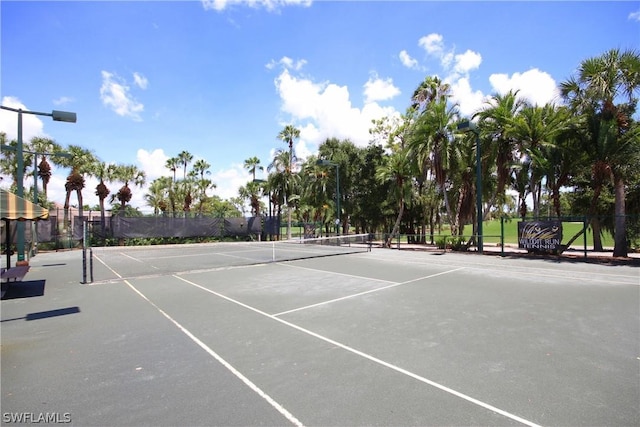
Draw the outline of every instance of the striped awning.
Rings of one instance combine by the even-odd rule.
[[[48,210],[5,190],[0,189],[0,219],[5,220],[17,220],[21,221],[28,220],[32,220],[47,219],[49,216]]]

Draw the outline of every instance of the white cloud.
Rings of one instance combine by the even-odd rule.
[[[74,101],[75,101],[75,99],[71,97],[62,96],[58,98],[54,100],[53,99],[53,104],[57,106],[64,105],[71,103]]]
[[[527,100],[535,105],[542,105],[556,101],[559,94],[557,89],[557,85],[553,78],[547,73],[534,68],[522,73],[515,73],[510,77],[506,74],[492,74],[489,78],[490,83],[495,91],[501,94],[505,94],[510,90],[519,90],[519,96]]]
[[[294,61],[293,59],[286,56],[283,56],[279,61],[271,60],[266,66],[267,69],[274,69],[277,65],[281,65],[283,69],[288,69],[298,71],[302,69],[304,65],[308,62],[304,59]]]
[[[457,73],[463,74],[467,74],[471,71],[477,69],[480,65],[482,61],[482,58],[480,54],[470,50],[468,50],[462,54],[455,55],[454,60],[454,66],[453,71]]]
[[[134,79],[134,83],[140,88],[143,89],[143,90],[147,88],[148,84],[148,79],[141,74],[137,72],[134,72],[133,75]]]
[[[144,109],[144,105],[136,100],[130,93],[130,88],[123,79],[116,75],[106,71],[102,71],[102,85],[100,89],[100,96],[104,105],[112,109],[118,115],[131,118],[136,121],[142,121],[140,114]]]
[[[412,69],[417,69],[418,67],[418,61],[410,56],[406,50],[402,50],[399,54],[399,58],[400,58],[402,64],[406,67]]]
[[[436,33],[432,33],[428,35],[421,37],[418,42],[419,46],[425,49],[428,54],[436,56],[442,56],[444,48],[443,40],[443,36]]]
[[[166,161],[170,158],[164,152],[164,150],[159,148],[150,152],[143,149],[138,149],[137,154],[137,160],[138,166],[143,172],[144,170],[148,183],[153,180],[162,176],[166,176],[169,170],[165,167]]]
[[[202,4],[205,10],[214,10],[219,12],[236,5],[247,6],[253,8],[264,8],[269,11],[276,11],[283,7],[297,5],[307,7],[311,5],[312,1],[310,0],[202,0]]]
[[[285,113],[289,114],[298,127],[303,129],[312,124],[306,131],[304,140],[306,149],[311,150],[326,139],[332,137],[351,140],[355,145],[366,146],[369,141],[369,129],[372,125],[371,121],[396,112],[392,107],[380,107],[376,102],[368,102],[362,109],[352,106],[348,87],[329,83],[318,84],[308,79],[291,75],[288,70],[284,70],[274,81],[277,90],[282,102],[281,110]]]
[[[628,17],[629,20],[637,21],[640,22],[640,10],[638,10],[638,11],[630,13]]]
[[[224,199],[228,199],[232,197],[238,197],[238,190],[241,186],[245,186],[252,178],[251,174],[244,168],[243,164],[238,163],[236,164],[232,164],[229,168],[216,171],[212,173],[211,178],[216,185],[216,189],[212,193]]]
[[[382,79],[376,75],[369,78],[369,80],[364,84],[365,103],[388,100],[400,94],[400,90],[395,86],[394,87],[392,78]]]
[[[461,77],[453,81],[445,81],[451,84],[452,101],[458,104],[460,113],[463,116],[470,116],[479,110],[486,98],[480,90],[474,91],[471,87],[468,77]]]

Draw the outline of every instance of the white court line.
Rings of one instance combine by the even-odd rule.
[[[150,304],[181,331],[239,379],[253,391],[269,403],[275,409],[294,425],[302,427],[304,426],[299,420],[281,405],[266,393],[223,358],[203,342],[187,329],[174,319],[167,313],[150,300],[127,280],[123,281],[135,292],[146,301]]]
[[[371,281],[376,281],[380,282],[393,284],[397,284],[399,282],[395,282],[387,280],[368,277],[362,276],[358,276],[350,274],[324,270],[307,267],[300,266],[287,263],[283,262],[278,262],[278,265],[294,268],[312,271],[317,272],[321,272],[329,274],[342,276],[359,279],[365,279]]]
[[[386,286],[357,293],[309,305],[289,310],[274,314],[272,315],[275,317],[290,313],[308,309],[344,300],[372,293],[415,282],[417,281],[431,278],[450,273],[464,269],[466,267],[461,267],[456,269],[438,273],[399,283],[394,283]]]
[[[371,255],[370,258],[391,262],[424,265],[453,266],[457,264],[464,264],[467,269],[475,269],[485,271],[493,271],[504,272],[516,275],[532,275],[544,277],[573,280],[599,282],[604,282],[608,284],[635,285],[640,285],[640,273],[638,278],[629,275],[594,272],[592,273],[605,279],[584,277],[580,275],[585,273],[576,271],[564,271],[564,274],[554,274],[546,273],[549,269],[541,267],[531,267],[519,265],[510,266],[493,263],[482,263],[462,261],[461,259],[451,261],[439,260],[431,260],[427,258],[422,259],[414,257],[403,259],[393,260],[387,257]],[[625,281],[611,280],[607,277],[612,277],[618,279],[638,279],[638,283],[632,283]]]
[[[114,270],[102,260],[99,256],[95,255],[94,254],[94,258],[98,260],[101,263],[109,270],[113,273],[119,278],[122,279],[122,276]]]
[[[144,263],[145,262],[139,259],[122,252],[120,252],[120,256],[121,255],[128,258],[140,263]]]
[[[513,414],[443,385],[385,361],[329,338],[314,332],[248,305],[178,276],[174,277],[202,290],[223,299],[238,305],[263,316],[290,327],[318,339],[357,355],[366,359],[436,388],[457,397],[483,408],[491,411],[530,427],[540,427],[539,425]]]

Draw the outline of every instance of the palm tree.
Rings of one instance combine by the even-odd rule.
[[[289,152],[289,165],[286,172],[287,177],[290,182],[293,174],[293,161],[294,157],[293,150],[293,143],[294,139],[298,139],[300,136],[300,130],[292,125],[286,125],[284,129],[278,134],[277,138],[288,144]],[[287,232],[287,238],[291,240],[291,215],[292,215],[290,203],[291,193],[285,193],[285,200],[287,204],[288,215]],[[291,183],[287,186],[291,189]]]
[[[277,217],[281,219],[282,210],[282,206],[286,203],[288,191],[288,187],[291,181],[288,177],[287,172],[289,169],[292,162],[289,156],[289,152],[284,150],[277,150],[271,163],[268,165],[267,170],[269,173],[267,186],[272,190],[271,193],[272,203],[274,206],[274,210],[277,206]]]
[[[567,130],[569,125],[568,116],[564,110],[556,108],[552,103],[541,107],[537,106],[525,105],[512,122],[511,134],[518,143],[518,150],[521,156],[528,158],[522,163],[528,165],[529,169],[526,173],[529,178],[528,192],[532,197],[534,217],[539,217],[539,212],[543,178],[547,178],[544,173],[545,154],[551,151],[555,148],[556,137],[561,133]]]
[[[133,165],[119,165],[114,168],[113,175],[114,173],[114,179],[124,183],[123,185],[112,199],[116,199],[121,203],[120,212],[125,213],[126,205],[132,198],[132,193],[129,187],[130,182],[139,187],[143,186],[146,180],[146,175],[144,171],[139,170],[137,166]]]
[[[453,148],[452,144],[454,127],[458,118],[457,106],[449,106],[445,100],[439,100],[431,103],[428,107],[416,120],[409,143],[409,148],[412,155],[423,159],[428,155],[432,174],[443,196],[445,206],[451,227],[452,234],[457,234],[457,225],[450,205],[447,186],[449,182],[450,164],[450,158]]]
[[[172,214],[175,218],[176,213],[175,198],[176,171],[179,165],[180,165],[180,161],[178,157],[172,157],[167,160],[165,164],[166,168],[173,172],[173,179],[170,186],[169,191],[169,200]]]
[[[482,136],[490,141],[488,152],[492,162],[496,164],[497,183],[495,192],[491,197],[489,205],[504,205],[506,195],[505,191],[510,180],[516,164],[515,155],[518,141],[512,136],[512,129],[515,118],[525,105],[525,101],[518,97],[518,91],[510,91],[504,95],[496,94],[489,99],[481,110],[473,116],[478,119],[478,126]]]
[[[167,160],[165,164],[165,167],[169,169],[169,170],[173,172],[173,181],[175,184],[176,180],[176,173],[177,169],[180,164],[180,159],[177,157],[172,157]]]
[[[76,192],[80,219],[82,220],[83,216],[83,203],[82,190],[85,186],[85,180],[84,175],[92,173],[95,168],[95,164],[98,160],[91,151],[75,145],[70,145],[66,151],[72,156],[69,158],[56,158],[56,163],[62,166],[71,168],[71,172],[66,179],[65,188],[66,192],[64,208],[65,225],[68,223],[68,215],[70,204],[70,197],[72,192]]]
[[[47,187],[52,174],[51,173],[51,167],[47,160],[46,155],[55,153],[61,151],[61,146],[54,141],[48,138],[39,137],[35,137],[31,139],[29,146],[31,150],[37,153],[48,153],[46,154],[41,154],[42,157],[40,162],[37,166],[37,175],[42,179],[44,198],[46,201]]]
[[[259,158],[255,156],[245,160],[244,164],[244,168],[248,170],[248,172],[252,174],[252,179],[255,181],[256,170],[264,171],[264,167],[260,166],[260,160]]]
[[[398,214],[390,235],[388,236],[384,246],[391,247],[392,240],[398,233],[405,207],[405,199],[410,196],[411,189],[410,182],[410,169],[409,162],[407,158],[407,152],[404,150],[400,150],[393,153],[386,158],[386,162],[379,167],[376,171],[376,178],[380,183],[393,182],[394,195],[398,203]]]
[[[183,179],[186,179],[187,171],[187,167],[189,163],[193,160],[193,155],[184,149],[178,156],[178,162],[183,165]]]
[[[429,107],[427,106],[434,102],[439,102],[446,101],[450,96],[450,85],[443,82],[438,76],[427,76],[423,82],[416,88],[411,98],[413,108],[417,110],[423,110]]]
[[[168,190],[171,183],[171,177],[159,177],[152,181],[148,188],[148,192],[143,196],[148,206],[153,208],[154,215],[158,215],[161,213],[165,214],[167,207],[166,198],[168,194]]]
[[[204,178],[205,174],[210,176],[211,172],[207,169],[209,169],[211,165],[207,161],[203,159],[198,159],[194,164],[192,172],[193,174],[193,178],[198,195],[199,202],[198,205],[198,210],[199,214],[202,214],[206,197],[206,190],[210,188],[216,188],[216,185],[210,180]]]
[[[592,179],[594,183],[594,195],[591,211],[597,200],[602,182],[606,179],[613,180],[615,195],[615,207],[614,256],[627,256],[628,252],[626,235],[625,182],[629,173],[636,165],[628,164],[637,157],[638,143],[637,138],[630,138],[626,135],[631,128],[632,117],[636,110],[640,85],[640,52],[632,50],[622,51],[613,48],[600,56],[584,60],[580,65],[576,74],[560,85],[561,94],[578,114],[585,115],[591,124],[587,131],[588,151],[591,155],[592,167]]]
[[[97,177],[100,181],[96,188],[95,195],[99,197],[99,204],[101,215],[101,226],[102,236],[104,236],[105,232],[106,223],[105,206],[104,202],[110,193],[109,188],[105,185],[105,180],[108,182],[112,181],[114,176],[115,166],[111,164],[107,164],[103,162],[95,162],[93,175]]]

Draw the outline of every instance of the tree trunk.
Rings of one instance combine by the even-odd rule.
[[[398,232],[401,221],[403,215],[404,207],[404,200],[403,197],[400,201],[399,212],[391,233],[388,237],[386,242],[385,243],[385,247],[390,248],[393,238]]]
[[[64,208],[64,227],[66,228],[70,227],[69,212],[70,202],[71,190],[67,190],[66,192]]]
[[[101,236],[104,242],[105,237],[106,223],[105,225],[106,219],[104,202],[104,198],[100,196],[99,203],[101,215]]]
[[[446,189],[444,185],[441,185],[441,189],[443,193],[444,201],[445,206],[450,225],[451,231],[451,235],[455,235],[457,232],[457,224],[455,223],[455,219],[453,215],[452,214],[450,205],[448,199],[448,197]]]
[[[628,257],[628,249],[626,231],[625,193],[624,182],[621,177],[616,177],[614,187],[615,185],[615,227],[614,240],[615,242],[613,254],[614,257]]]
[[[597,252],[602,252],[603,250],[601,235],[601,229],[600,222],[598,217],[593,217],[591,224],[592,225],[593,239],[593,250]]]

